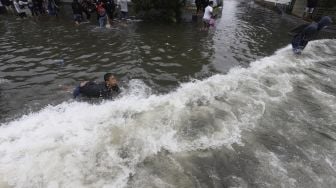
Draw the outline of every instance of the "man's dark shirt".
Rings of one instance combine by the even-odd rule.
[[[94,82],[89,82],[84,85],[85,86],[80,87],[80,93],[85,96],[91,98],[98,98],[111,99],[120,93],[120,89],[117,85],[110,88],[107,87],[105,82],[98,83],[98,84]]]

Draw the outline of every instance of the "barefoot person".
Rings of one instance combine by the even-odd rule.
[[[304,49],[308,43],[310,41],[316,38],[319,32],[323,29],[330,25],[331,25],[332,21],[330,17],[329,16],[325,16],[321,18],[321,19],[318,23],[314,22],[307,26],[302,29],[300,30],[302,31],[297,31],[295,35],[292,40],[292,42],[293,52],[296,54],[301,54]]]

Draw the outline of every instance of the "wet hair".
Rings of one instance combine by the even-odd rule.
[[[323,16],[325,17],[322,17],[320,21],[318,23],[318,30],[320,30],[326,27],[327,26],[331,25],[333,23],[331,17],[327,16]]]
[[[106,73],[104,76],[104,81],[107,81],[111,78],[109,77],[113,77],[115,76],[111,73]]]

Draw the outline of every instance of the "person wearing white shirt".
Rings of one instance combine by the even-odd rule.
[[[120,0],[119,3],[121,14],[121,18],[123,19],[127,19],[128,17],[128,4],[127,0]]]
[[[208,5],[205,9],[203,18],[204,28],[204,29],[208,29],[210,26],[210,21],[213,14],[213,1],[210,1]]]

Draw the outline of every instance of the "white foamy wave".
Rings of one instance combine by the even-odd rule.
[[[298,57],[293,55],[289,46],[280,50],[274,55],[252,63],[250,68],[245,69],[239,68],[233,69],[226,75],[216,75],[202,81],[196,81],[183,84],[176,91],[163,95],[151,95],[150,88],[138,80],[131,81],[127,93],[114,101],[107,101],[98,105],[75,102],[65,102],[56,106],[49,106],[38,112],[30,114],[9,123],[0,126],[0,178],[0,184],[17,187],[125,187],[130,174],[136,173],[136,167],[146,158],[154,155],[164,149],[173,152],[181,152],[218,147],[226,147],[230,148],[233,143],[241,144],[241,132],[253,129],[265,111],[265,107],[270,101],[275,102],[284,100],[292,89],[291,78],[306,78],[297,70],[307,68],[324,59],[336,59],[332,54],[323,57],[314,51],[314,46],[309,46],[307,50],[312,53]],[[326,40],[313,43],[321,46],[336,45],[335,41]]]

